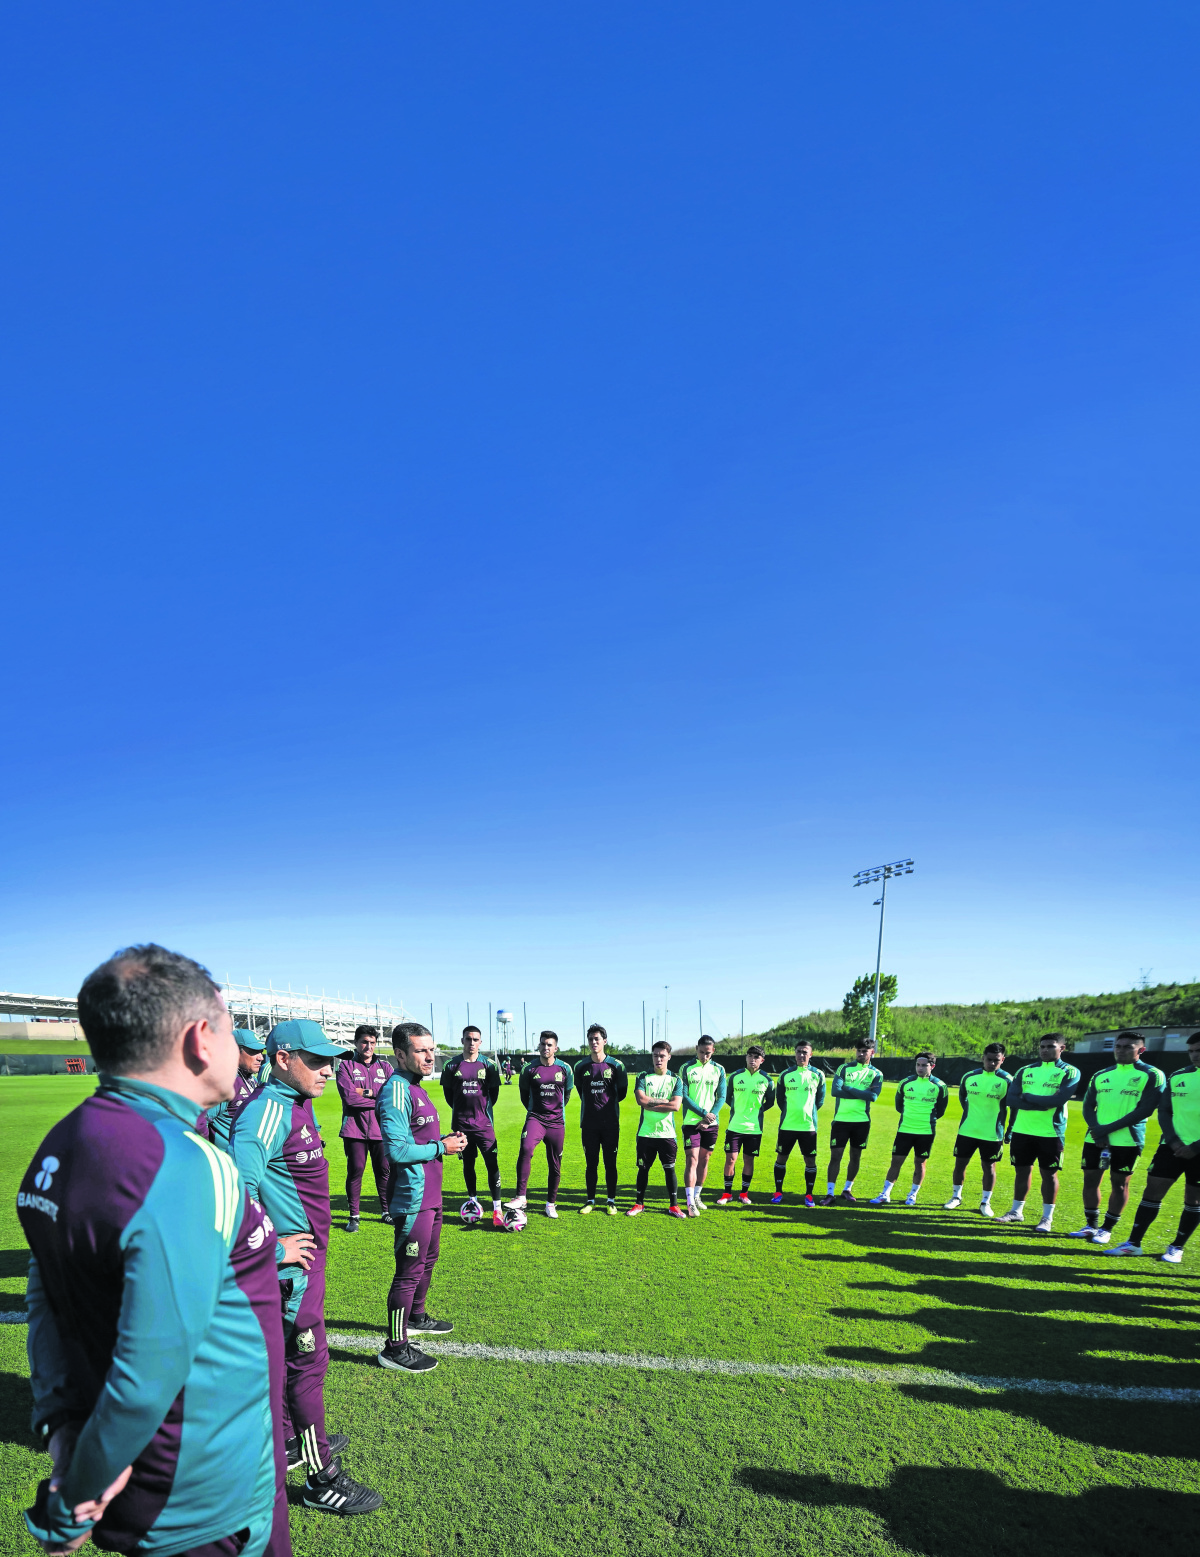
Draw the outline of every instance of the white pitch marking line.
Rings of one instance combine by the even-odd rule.
[[[537,1365],[585,1366],[685,1373],[780,1378],[801,1381],[834,1381],[866,1384],[934,1386],[968,1390],[975,1393],[1020,1393],[1130,1402],[1143,1401],[1200,1404],[1200,1389],[1101,1385],[1059,1380],[1004,1378],[966,1375],[942,1370],[896,1367],[886,1369],[800,1363],[783,1364],[698,1358],[669,1358],[606,1352],[532,1349],[437,1340],[437,1353],[473,1360],[503,1361]],[[381,1349],[382,1337],[328,1333],[328,1344],[351,1350],[375,1353]],[[434,1337],[422,1336],[422,1344]]]

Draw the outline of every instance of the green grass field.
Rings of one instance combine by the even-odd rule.
[[[934,1373],[1197,1390],[1198,1247],[1181,1268],[1111,1259],[1062,1236],[1047,1239],[940,1209],[948,1194],[957,1102],[950,1103],[918,1210],[801,1209],[802,1168],[794,1155],[784,1206],[772,1208],[769,1158],[758,1168],[753,1209],[715,1210],[684,1224],[667,1219],[661,1181],[643,1218],[579,1217],[583,1163],[576,1130],[570,1129],[558,1223],[541,1216],[542,1158],[534,1169],[529,1229],[518,1237],[448,1221],[429,1311],[456,1321],[453,1343],[859,1368],[863,1380],[738,1376],[448,1357],[423,1380],[386,1372],[347,1340],[335,1349],[326,1394],[330,1426],[352,1433],[347,1467],[387,1495],[383,1511],[347,1522],[293,1508],[296,1553],[533,1557],[563,1553],[703,1557],[899,1553],[949,1557],[1196,1552],[1200,1522],[1200,1406],[967,1388]],[[317,1107],[330,1149],[335,1211],[327,1313],[329,1330],[364,1345],[383,1334],[392,1237],[375,1216],[346,1236],[336,1097]],[[94,1085],[91,1080],[51,1077],[0,1079],[0,1157],[5,1185],[0,1307],[21,1308],[26,1256],[12,1203],[17,1181],[44,1131]],[[0,1552],[33,1551],[19,1516],[49,1464],[32,1446],[23,1326],[2,1326]],[[855,1190],[868,1196],[880,1187],[896,1119],[886,1090]],[[1077,1104],[1058,1220],[1060,1234],[1080,1225]],[[512,1186],[520,1112],[514,1085],[503,1092],[498,1117],[507,1185]],[[1157,1254],[1176,1229],[1181,1188],[1176,1186],[1148,1242]],[[629,1108],[622,1151],[622,1205],[630,1203],[635,1111]],[[447,1209],[458,1209],[462,1168],[447,1165]],[[1013,1169],[1003,1164],[996,1201],[1008,1208]],[[972,1168],[965,1205],[977,1205],[978,1167]]]

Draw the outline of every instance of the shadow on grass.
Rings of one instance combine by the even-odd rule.
[[[830,1319],[893,1326],[913,1326],[935,1337],[918,1352],[866,1346],[829,1346],[825,1354],[832,1358],[875,1364],[916,1364],[976,1375],[1073,1380],[1125,1387],[1200,1388],[1194,1333],[1189,1331],[1006,1313],[1001,1324],[988,1309],[934,1308],[899,1315],[872,1310],[830,1309]],[[1141,1354],[1130,1360],[1093,1355],[1108,1352]]]
[[[898,1392],[921,1402],[951,1407],[956,1411],[994,1411],[1005,1417],[1040,1423],[1055,1436],[1131,1454],[1193,1459],[1200,1453],[1200,1408],[1169,1403],[1104,1401],[1006,1393],[1002,1396],[985,1396],[957,1390],[904,1384]]]
[[[9,1373],[0,1373],[0,1440],[32,1449],[41,1449],[41,1444],[34,1436],[30,1427],[33,1402],[29,1380],[23,1376]]]
[[[736,1472],[736,1481],[759,1496],[783,1502],[866,1509],[885,1522],[896,1545],[930,1557],[1040,1557],[1051,1551],[1058,1557],[1127,1557],[1131,1551],[1154,1550],[1157,1557],[1190,1557],[1195,1552],[1200,1496],[1141,1488],[1098,1487],[1076,1496],[1009,1488],[998,1476],[979,1468],[898,1467],[885,1487],[853,1485],[822,1475],[805,1475],[749,1466]]]
[[[0,1251],[0,1279],[25,1279],[28,1275],[30,1255],[29,1248]]]
[[[1082,1310],[1091,1310],[1105,1314],[1114,1319],[1149,1323],[1187,1321],[1191,1315],[1177,1311],[1195,1307],[1196,1297],[1161,1298],[1122,1290],[1094,1289],[1081,1283],[1067,1291],[1050,1293],[1038,1288],[1004,1284],[994,1281],[960,1277],[951,1281],[923,1280],[899,1288],[892,1282],[849,1282],[847,1287],[853,1291],[895,1293],[899,1290],[910,1296],[931,1298],[951,1306],[964,1306],[999,1313],[1077,1313]]]

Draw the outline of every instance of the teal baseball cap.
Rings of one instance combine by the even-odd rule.
[[[343,1057],[347,1051],[329,1040],[318,1022],[307,1019],[295,1019],[277,1024],[268,1035],[267,1050],[272,1055],[282,1052],[304,1052],[322,1058],[330,1059]]]
[[[264,1052],[267,1043],[255,1032],[247,1029],[234,1028],[234,1035],[237,1045],[244,1050],[255,1052]]]

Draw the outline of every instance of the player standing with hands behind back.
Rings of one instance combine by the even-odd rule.
[[[1080,1071],[1061,1058],[1065,1043],[1059,1033],[1049,1033],[1039,1039],[1039,1061],[1017,1070],[1008,1092],[1010,1155],[1015,1171],[1013,1205],[998,1221],[1003,1222],[1022,1222],[1035,1161],[1039,1165],[1043,1198],[1043,1214],[1034,1231],[1051,1234],[1065,1140],[1068,1100],[1073,1097],[1080,1079]]]
[[[517,1195],[508,1203],[512,1209],[524,1209],[527,1204],[526,1194],[535,1150],[539,1143],[544,1143],[547,1158],[548,1180],[545,1214],[555,1220],[558,1216],[556,1201],[561,1175],[562,1154],[565,1143],[565,1105],[573,1089],[573,1079],[570,1067],[556,1060],[558,1037],[552,1030],[543,1030],[539,1037],[539,1058],[524,1067],[519,1080],[520,1097],[527,1110],[527,1119],[522,1135],[517,1167]]]
[[[392,1072],[391,1065],[375,1056],[379,1034],[375,1027],[363,1024],[357,1027],[354,1036],[354,1053],[340,1062],[336,1079],[343,1111],[340,1133],[347,1161],[346,1191],[348,1206],[347,1233],[359,1230],[361,1191],[368,1154],[371,1160],[383,1221],[389,1224],[388,1202],[390,1170],[382,1144],[376,1112],[377,1099]]]

